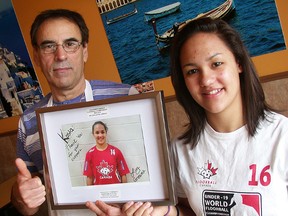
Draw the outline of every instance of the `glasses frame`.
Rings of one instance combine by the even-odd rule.
[[[79,41],[69,40],[68,41],[64,41],[62,44],[58,44],[54,42],[46,43],[42,44],[38,46],[40,49],[42,53],[47,54],[51,54],[56,52],[59,46],[62,46],[63,50],[67,53],[71,54],[76,52],[80,47],[83,43]],[[76,46],[77,44],[77,48],[74,48],[76,49],[69,51],[71,50],[65,50],[68,48],[64,46],[68,44],[68,43],[72,43],[70,42],[75,43]],[[45,48],[48,48],[44,46],[48,44],[49,44],[53,45],[53,47],[54,47],[52,52],[49,52],[45,51]]]

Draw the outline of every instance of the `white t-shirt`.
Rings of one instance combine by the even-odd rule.
[[[288,182],[288,118],[278,114],[274,113],[269,115],[269,119],[261,122],[255,136],[249,137],[245,125],[232,133],[219,133],[213,130],[209,124],[206,124],[204,132],[201,136],[197,146],[192,150],[190,144],[184,145],[181,140],[175,140],[172,146],[175,161],[176,175],[176,189],[179,197],[188,198],[191,207],[197,215],[232,215],[251,216],[255,215],[272,216],[287,214],[288,210],[288,194],[287,190]]]

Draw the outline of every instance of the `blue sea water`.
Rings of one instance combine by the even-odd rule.
[[[134,5],[128,5],[108,13],[102,14],[102,18],[114,57],[123,83],[134,84],[158,79],[169,76],[169,56],[160,54],[157,48],[152,27],[152,26],[144,21],[144,12],[145,12],[179,1],[181,2],[181,10],[178,12],[157,20],[157,29],[158,33],[162,33],[173,26],[174,23],[181,22],[194,17],[201,13],[211,10],[224,2],[223,0],[140,0],[136,2],[138,13],[121,21],[108,25],[106,23],[106,17],[110,19],[133,10]],[[281,27],[276,7],[274,0],[233,0],[236,7],[236,11],[231,18],[228,19],[228,23],[235,27],[241,35],[243,40],[251,55],[256,56],[281,50],[286,49]]]

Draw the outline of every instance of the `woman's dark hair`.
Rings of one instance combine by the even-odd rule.
[[[104,122],[100,121],[96,121],[92,126],[92,135],[94,132],[94,128],[97,124],[101,124],[104,128],[107,134],[108,128],[107,126]]]
[[[257,130],[260,120],[265,118],[265,111],[271,110],[265,102],[265,96],[254,65],[238,33],[224,21],[219,19],[213,20],[210,18],[202,18],[190,22],[177,33],[173,41],[170,58],[171,62],[171,79],[176,95],[178,101],[188,115],[189,121],[187,129],[178,139],[184,139],[185,144],[191,143],[193,149],[196,146],[200,136],[204,129],[205,123],[207,122],[205,111],[192,97],[187,89],[181,68],[180,55],[183,44],[194,35],[198,33],[205,33],[216,34],[226,45],[233,54],[237,62],[241,67],[243,71],[239,74],[240,78],[240,85],[244,111],[244,117],[247,124],[247,129],[250,136],[254,136]]]
[[[81,34],[82,40],[82,44],[87,44],[89,39],[89,30],[82,16],[78,13],[77,12],[65,9],[55,9],[51,10],[46,10],[40,13],[35,19],[31,27],[30,32],[30,37],[33,48],[38,46],[36,37],[37,33],[38,30],[42,23],[49,19],[53,19],[64,18],[74,23],[79,27]]]

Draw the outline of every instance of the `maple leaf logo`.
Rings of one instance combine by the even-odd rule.
[[[216,175],[217,173],[215,172],[219,169],[217,168],[215,168],[211,165],[213,164],[209,162],[209,161],[208,159],[207,163],[205,163],[204,167],[198,168],[198,174],[202,176],[205,179],[210,179],[210,177]]]
[[[97,170],[97,172],[103,175],[104,176],[109,176],[109,175],[113,170],[113,166],[111,166],[106,162],[103,160],[102,163],[101,161],[99,166],[96,166]]]

